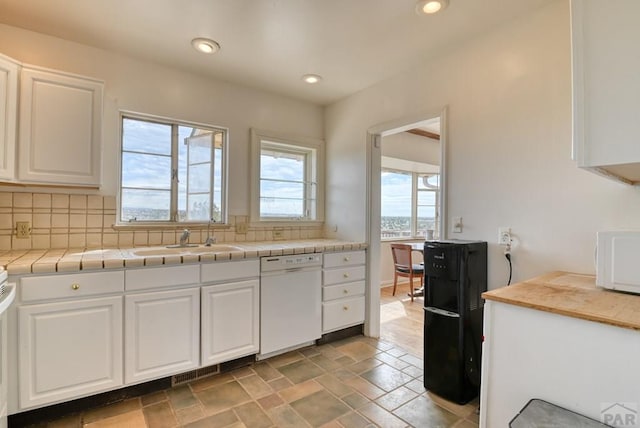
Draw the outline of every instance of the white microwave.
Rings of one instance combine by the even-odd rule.
[[[640,231],[606,231],[597,233],[597,267],[596,284],[603,288],[640,294]]]

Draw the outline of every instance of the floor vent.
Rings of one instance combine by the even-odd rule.
[[[171,377],[171,383],[172,387],[193,381],[199,379],[210,376],[215,375],[220,373],[220,364],[206,367],[188,372],[175,375]]]

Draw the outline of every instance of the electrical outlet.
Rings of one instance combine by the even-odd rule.
[[[240,223],[236,224],[236,233],[241,234],[246,234],[248,231],[248,224],[246,223]]]
[[[498,240],[498,244],[501,245],[509,245],[511,242],[511,231],[510,227],[500,227],[499,229]]]
[[[284,230],[282,229],[275,229],[272,231],[273,239],[284,239]]]
[[[25,239],[30,237],[31,228],[30,226],[30,222],[26,221],[20,222],[21,221],[17,222],[16,223],[16,238],[21,239]]]
[[[463,229],[462,217],[452,217],[451,228],[452,232],[455,233],[461,233]]]

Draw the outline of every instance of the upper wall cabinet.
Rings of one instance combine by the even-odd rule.
[[[18,178],[20,182],[89,186],[99,186],[101,175],[100,170],[101,156],[103,82],[87,78],[25,65],[22,70],[20,85],[19,144],[18,157]]]
[[[629,184],[640,184],[640,55],[638,49],[640,37],[640,26],[637,21],[640,16],[640,0],[571,0],[571,8],[573,68],[573,156],[578,165]]]
[[[17,115],[18,77],[20,66],[19,64],[6,56],[0,55],[0,179],[11,180],[15,178],[15,158]]]

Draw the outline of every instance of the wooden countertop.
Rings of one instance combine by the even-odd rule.
[[[191,253],[187,250],[183,253],[173,253],[142,256],[135,253],[139,250],[157,249],[161,253],[165,247],[149,247],[98,249],[63,249],[19,250],[0,252],[0,266],[4,268],[12,275],[39,273],[72,272],[87,270],[133,268],[137,267],[232,260],[284,255],[338,251],[346,251],[366,249],[367,244],[331,239],[309,239],[307,240],[256,242],[225,242],[220,245],[237,247],[235,251],[218,251]]]
[[[640,295],[629,294],[595,287],[595,276],[557,271],[506,287],[483,293],[482,297],[489,300],[521,306],[544,311],[636,330],[640,330]]]

